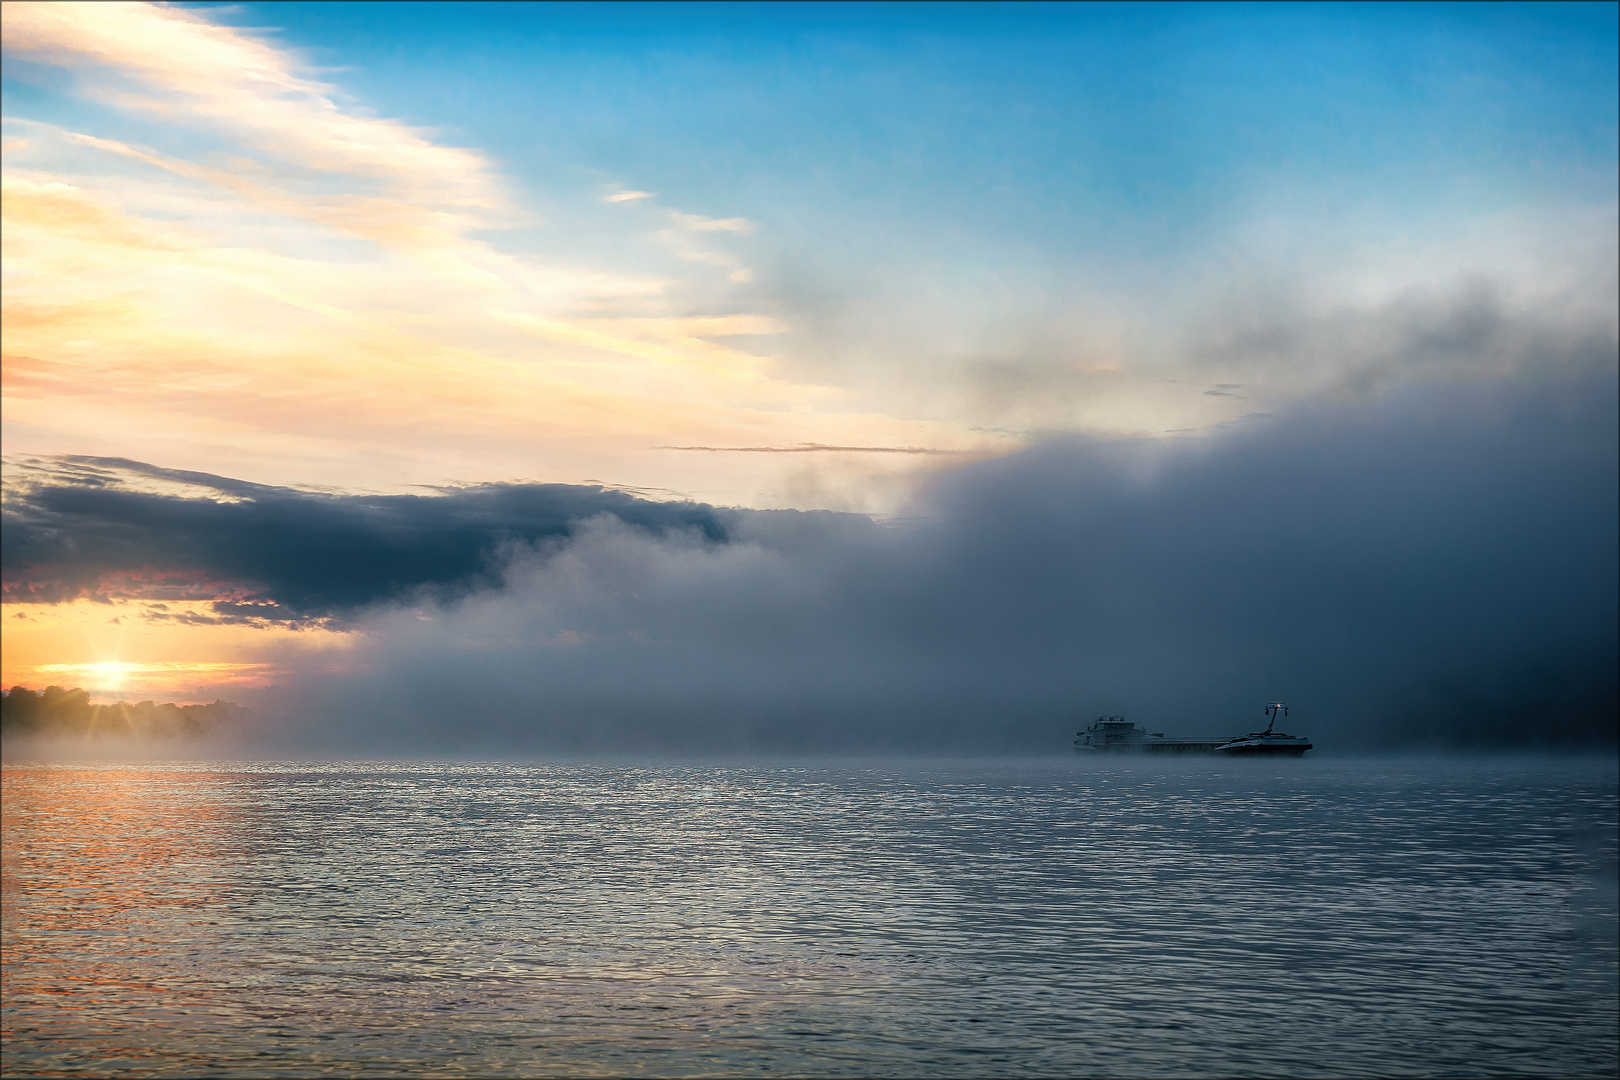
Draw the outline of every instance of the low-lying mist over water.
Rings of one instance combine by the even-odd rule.
[[[1589,356],[1559,377],[1440,381],[1362,397],[1317,399],[1201,439],[1106,442],[1070,437],[940,476],[899,520],[835,513],[725,509],[562,485],[490,485],[423,496],[343,496],[278,489],[106,460],[38,462],[5,513],[9,589],[71,600],[118,580],[152,589],[149,617],[162,619],[161,588],[221,597],[202,618],[345,629],[353,640],[338,654],[284,647],[280,684],[253,697],[263,744],[320,753],[1057,752],[1083,716],[1115,711],[1171,734],[1234,734],[1257,727],[1262,703],[1281,698],[1296,707],[1289,724],[1327,753],[1387,749],[1613,747],[1616,702],[1616,379]],[[188,491],[140,490],[130,479],[184,485]]]

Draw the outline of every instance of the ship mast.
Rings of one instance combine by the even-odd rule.
[[[1287,716],[1287,707],[1284,703],[1278,702],[1274,702],[1267,705],[1265,712],[1269,719],[1268,726],[1264,734],[1271,734],[1276,720],[1280,716]]]

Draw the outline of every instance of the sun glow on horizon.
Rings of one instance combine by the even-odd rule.
[[[85,681],[93,681],[98,687],[111,691],[121,690],[129,675],[141,669],[142,665],[115,661],[77,665],[65,664],[44,665],[36,669],[42,674],[70,673],[81,674]]]
[[[168,698],[210,700],[219,693],[263,686],[279,672],[273,664],[252,662],[164,661],[160,662],[106,662],[41,664],[26,670],[21,685],[37,682],[39,689],[49,684],[86,690],[94,700],[121,700],[127,692],[139,697],[160,696]]]
[[[289,654],[330,653],[336,665],[352,642],[350,634],[325,628],[293,628],[185,621],[208,613],[209,604],[195,601],[168,601],[162,611],[155,613],[139,602],[82,600],[59,604],[5,604],[5,630],[0,658],[0,684],[38,689],[51,685],[85,689],[100,700],[126,696],[205,701],[275,685],[286,673]]]

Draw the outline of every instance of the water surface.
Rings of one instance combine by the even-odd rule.
[[[7,1076],[648,1075],[1613,1076],[1616,1072],[1616,770],[1612,761],[1144,762],[1062,761],[680,765],[344,762],[9,765],[4,773],[5,1070]]]

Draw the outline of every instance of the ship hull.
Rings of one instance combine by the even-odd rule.
[[[1310,744],[1301,745],[1269,745],[1227,746],[1219,747],[1218,751],[1223,755],[1240,756],[1262,756],[1267,757],[1288,756],[1299,757],[1312,748]]]
[[[1166,755],[1177,756],[1189,754],[1196,755],[1210,755],[1221,745],[1216,742],[1194,742],[1190,741],[1173,743],[1167,740],[1136,744],[1117,744],[1099,747],[1078,744],[1074,748],[1077,754],[1084,756],[1099,754],[1117,755],[1126,754],[1162,756]]]

